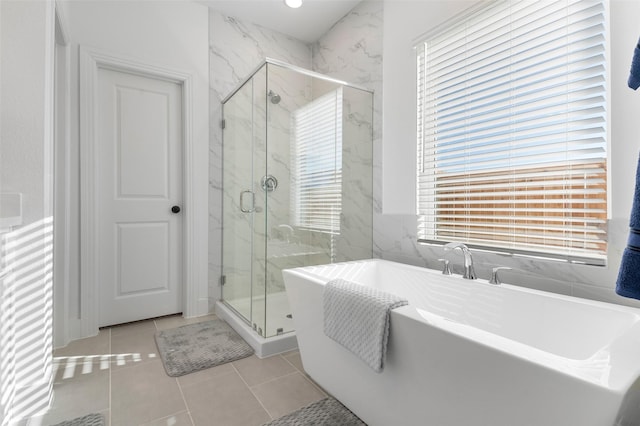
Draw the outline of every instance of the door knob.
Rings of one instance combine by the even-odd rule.
[[[176,214],[180,212],[181,210],[182,209],[178,206],[176,205],[171,208],[172,213]]]

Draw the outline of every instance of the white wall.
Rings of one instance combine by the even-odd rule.
[[[436,260],[443,255],[441,249],[417,244],[415,205],[415,128],[415,71],[413,45],[421,35],[473,4],[475,2],[435,0],[431,1],[385,1],[384,14],[384,56],[383,181],[382,216],[376,230],[375,250],[383,258],[435,268],[441,267]],[[513,274],[504,274],[506,281],[554,292],[636,306],[640,306],[640,302],[617,296],[614,291],[618,268],[628,233],[628,220],[634,188],[635,176],[640,139],[637,124],[640,107],[640,93],[635,93],[626,86],[633,50],[640,34],[640,2],[612,0],[610,4],[611,98],[611,147],[609,167],[611,171],[611,219],[609,223],[609,263],[607,267],[597,267],[511,258],[505,255],[475,254],[478,275],[487,278],[492,267],[502,265],[514,268]]]
[[[474,4],[474,1],[449,1],[445,0],[425,1],[388,1],[384,2],[383,48],[384,56],[383,67],[384,83],[383,96],[384,100],[383,115],[384,140],[383,147],[383,199],[382,208],[384,214],[415,214],[416,208],[416,113],[415,109],[416,79],[415,53],[413,47],[420,36],[432,28]]]
[[[55,46],[55,85],[54,164],[54,181],[61,184],[54,187],[54,217],[56,217],[54,232],[54,283],[60,284],[54,293],[54,347],[64,346],[68,338],[68,324],[67,317],[78,318],[78,312],[69,312],[69,300],[68,294],[69,272],[77,269],[77,265],[70,265],[69,225],[78,221],[78,217],[72,218],[65,214],[72,211],[68,196],[69,191],[64,183],[69,182],[73,168],[68,164],[69,128],[70,83],[69,79],[70,61],[70,53],[62,18],[59,18],[61,10],[56,7]],[[74,258],[78,259],[77,252]]]
[[[613,0],[610,5],[611,14],[610,21],[611,38],[610,42],[611,56],[611,139],[610,168],[612,175],[612,217],[628,219],[632,201],[635,180],[636,162],[640,148],[640,140],[638,126],[638,118],[640,114],[640,91],[634,91],[627,87],[627,80],[634,49],[640,36],[640,2],[632,0],[628,1]]]
[[[30,5],[22,5],[17,1],[4,2],[2,45],[2,129],[2,152],[0,172],[0,179],[3,191],[23,193],[23,224],[32,223],[42,218],[45,210],[45,190],[43,183],[45,178],[43,137],[48,129],[45,129],[43,96],[45,80],[43,73],[45,64],[44,47],[44,26],[37,28],[44,19],[41,15],[44,2],[34,2]],[[31,20],[27,17],[32,12],[38,17]],[[31,32],[34,28],[40,30]]]
[[[207,212],[208,208],[208,150],[209,128],[208,79],[209,75],[208,58],[208,9],[197,2],[179,1],[132,0],[128,1],[64,1],[60,1],[71,47],[71,127],[70,166],[73,170],[71,177],[70,205],[75,209],[79,208],[79,117],[78,48],[83,46],[148,64],[187,73],[192,75],[192,138],[195,146],[193,171],[196,198],[194,199],[196,215],[194,226],[199,236],[206,236],[208,232]],[[206,238],[202,238],[199,249],[194,254],[196,267],[193,272],[198,286],[198,316],[208,312],[207,265],[207,254],[208,250]],[[70,272],[69,294],[70,329],[71,338],[78,338],[80,333],[77,315],[79,299],[79,280],[78,259],[74,257],[67,261],[76,268]],[[73,221],[74,227],[70,230],[72,255],[79,252],[79,221]],[[73,217],[78,218],[78,210],[67,212]]]
[[[51,246],[53,205],[52,200],[53,90],[54,10],[52,1],[37,1],[27,2],[2,0],[0,7],[0,192],[17,192],[23,195],[22,223],[10,229],[0,230],[0,271],[4,276],[0,281],[0,373],[0,423],[8,425],[12,412],[14,420],[31,415],[48,406],[51,394],[52,308],[52,271]]]

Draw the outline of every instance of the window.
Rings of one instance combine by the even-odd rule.
[[[418,237],[420,241],[438,243],[461,241],[478,248],[556,258],[602,265],[606,262],[607,176],[607,155],[604,5],[602,1],[500,1],[482,5],[464,16],[437,29],[416,46],[418,85],[417,101],[418,173]]]
[[[311,230],[338,234],[340,229],[341,196],[342,186],[342,89],[338,89],[322,96],[293,112],[291,116],[291,168],[292,184],[291,188],[292,214],[296,226]]]

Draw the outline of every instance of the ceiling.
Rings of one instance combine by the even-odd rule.
[[[291,9],[284,4],[284,0],[200,0],[211,8],[243,21],[253,23],[288,35],[308,43],[315,42],[323,35],[339,20],[362,0],[303,0],[302,6],[297,9]]]

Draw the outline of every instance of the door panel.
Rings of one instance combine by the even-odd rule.
[[[97,173],[99,193],[98,219],[99,223],[98,245],[99,255],[100,302],[99,325],[104,326],[182,312],[182,217],[171,212],[172,205],[182,206],[182,87],[176,83],[117,71],[100,69],[98,73],[97,138]]]
[[[164,221],[159,223],[123,223],[117,224],[117,235],[118,263],[116,267],[118,275],[119,288],[117,289],[116,298],[120,298],[135,295],[151,294],[170,290],[170,260],[169,256],[170,248],[169,223]]]
[[[116,161],[117,162],[118,192],[118,198],[132,197],[153,198],[167,199],[169,194],[169,176],[168,159],[170,138],[168,121],[171,111],[169,103],[171,100],[166,93],[158,93],[150,91],[136,90],[126,87],[117,87],[117,99],[118,117],[116,125],[119,132]],[[140,164],[144,164],[144,173],[140,173]],[[144,110],[144,114],[139,113]]]

